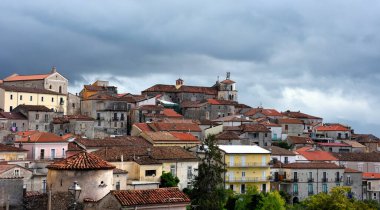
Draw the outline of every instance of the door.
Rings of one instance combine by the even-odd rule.
[[[40,159],[44,159],[44,153],[45,155],[44,149],[41,149],[40,152]]]
[[[51,157],[53,160],[56,156],[56,152],[55,149],[51,149]]]

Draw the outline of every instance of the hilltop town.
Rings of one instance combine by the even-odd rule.
[[[379,138],[371,134],[356,133],[353,127],[337,122],[324,122],[323,117],[294,110],[277,110],[270,107],[254,107],[240,102],[236,83],[228,71],[224,80],[211,82],[209,86],[194,86],[187,84],[184,78],[150,87],[141,87],[141,93],[120,93],[111,81],[95,81],[91,84],[85,84],[79,93],[68,93],[69,80],[54,67],[49,71],[34,75],[22,75],[14,74],[0,80],[0,206],[10,206],[14,209],[62,209],[71,206],[84,209],[184,209],[191,204],[191,198],[184,191],[192,189],[201,159],[207,152],[203,142],[210,136],[214,137],[222,157],[224,171],[221,175],[224,189],[229,189],[237,194],[245,194],[249,188],[255,187],[261,192],[282,191],[290,195],[290,203],[298,203],[318,193],[327,193],[337,186],[346,186],[350,188],[349,196],[358,200],[371,200],[380,201],[380,154],[378,150]],[[179,179],[175,187],[162,187],[162,178],[167,172]]]

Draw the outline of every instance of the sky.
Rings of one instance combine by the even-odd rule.
[[[223,80],[227,72],[231,72],[231,79],[237,82],[239,102],[255,107],[274,108],[280,111],[294,110],[325,118],[323,122],[337,122],[350,125],[358,133],[372,133],[380,137],[380,112],[377,108],[380,100],[380,1],[372,1],[365,4],[361,1],[341,0],[332,1],[284,0],[278,1],[264,0],[234,1],[220,0],[216,1],[140,0],[78,1],[2,0],[0,4],[0,79],[14,73],[25,74],[48,73],[53,66],[70,81],[70,92],[79,92],[83,85],[93,83],[96,79],[109,80],[111,85],[118,86],[119,92],[138,93],[155,84],[175,84],[176,78],[182,78],[187,85],[213,86],[218,77]]]

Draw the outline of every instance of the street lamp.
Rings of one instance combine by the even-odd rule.
[[[76,209],[77,202],[79,199],[81,191],[81,188],[77,182],[78,181],[74,181],[73,185],[68,188],[68,190],[72,196],[73,196],[74,200],[73,206],[74,210]]]

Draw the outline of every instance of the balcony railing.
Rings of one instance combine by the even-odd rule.
[[[314,192],[312,191],[308,191],[308,195],[311,196],[309,195],[314,195]]]
[[[269,177],[239,177],[235,178],[227,177],[226,182],[266,182],[271,181],[267,178]]]
[[[346,186],[351,186],[353,183],[353,181],[351,180],[347,180],[345,183]]]
[[[114,117],[113,116],[112,121],[118,121],[120,119],[118,117]]]
[[[308,180],[306,181],[310,182],[314,182],[314,178],[308,178]]]
[[[341,178],[337,177],[335,178],[335,182],[341,182],[343,180]]]
[[[328,182],[328,179],[326,178],[322,178],[322,182]]]
[[[294,178],[290,180],[293,182],[299,182],[299,179],[298,178]]]
[[[267,163],[254,162],[240,163],[235,163],[227,162],[226,165],[226,167],[269,167],[269,164]]]

